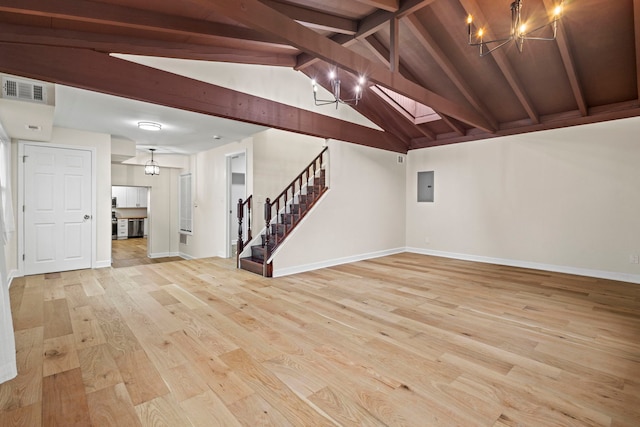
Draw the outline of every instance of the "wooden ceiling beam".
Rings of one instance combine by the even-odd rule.
[[[0,71],[29,78],[57,83],[79,88],[214,116],[251,123],[323,138],[329,138],[406,154],[408,143],[390,134],[370,128],[229,89],[126,61],[101,53],[89,50],[47,46],[25,45],[13,43],[0,43]]]
[[[561,20],[557,28],[556,40],[572,91],[579,110],[584,117],[588,114],[588,109],[580,82],[574,60],[569,45],[566,33]],[[550,16],[551,16],[556,4],[551,0],[543,0],[546,8]],[[640,40],[638,36],[636,31],[636,41]],[[640,3],[639,0],[633,0],[636,2]]]
[[[426,28],[420,22],[415,16],[408,16],[404,22],[423,48],[430,54],[438,65],[445,73],[471,105],[485,117],[493,127],[498,128],[499,126],[497,120],[489,112],[487,107],[472,90],[470,86],[441,48],[437,44]]]
[[[341,35],[341,34],[331,37],[333,41],[346,47],[348,47],[357,41],[355,39],[364,39],[374,34],[387,25],[391,19],[397,18],[399,19],[409,15],[431,4],[434,0],[404,0],[396,12],[389,12],[381,10],[377,11],[360,21],[356,34],[352,36]],[[295,69],[300,70],[316,62],[319,59],[307,53],[301,53],[298,57]]]
[[[496,130],[485,119],[476,112],[466,106],[458,104],[408,80],[398,73],[392,73],[383,67],[320,35],[256,0],[245,0],[241,2],[234,0],[218,0],[214,2],[207,0],[188,0],[192,3],[230,18],[240,23],[277,37],[297,48],[338,66],[354,74],[365,74],[369,80],[431,107],[472,126],[491,132]]]
[[[232,38],[268,44],[279,44],[279,39],[250,29],[231,25],[164,14],[105,3],[82,0],[0,0],[0,12],[4,12],[61,19],[120,27],[138,29],[162,33],[178,34],[188,36],[224,38]]]
[[[389,53],[390,71],[394,72],[399,71],[400,62],[399,41],[399,18],[392,18],[390,21],[390,42]]]
[[[355,0],[359,3],[365,4],[371,6],[388,11],[393,12],[397,11],[399,7],[399,0]]]
[[[462,136],[451,134],[439,134],[435,141],[424,138],[413,138],[410,144],[409,150],[485,139],[568,127],[628,118],[640,116],[640,109],[638,105],[638,100],[631,101],[589,108],[588,116],[583,116],[579,110],[542,116],[540,123],[531,124],[529,120],[520,120],[501,124],[502,128],[497,132],[492,134],[476,129]]]
[[[261,0],[262,3],[284,14],[298,22],[308,27],[341,34],[355,35],[357,31],[358,25],[357,21],[306,8],[291,4],[280,3],[272,0]]]
[[[388,66],[390,54],[388,49],[382,44],[375,35],[359,40],[368,47],[380,61]],[[464,134],[464,129],[452,119],[436,111],[436,112],[446,124],[450,126],[452,130],[462,135]],[[401,62],[400,63],[400,73],[410,80],[420,84],[425,84],[418,77]],[[415,125],[418,129],[418,130],[426,136],[435,140],[436,135],[425,127],[427,126]],[[407,116],[407,120],[412,121]]]
[[[15,25],[0,23],[0,41],[5,42],[80,48],[90,49],[107,53],[116,53],[200,60],[293,67],[295,63],[295,56],[291,55],[266,53],[259,50],[244,49],[187,43],[170,42],[106,34]]]
[[[539,116],[533,105],[532,101],[524,89],[524,87],[513,68],[510,64],[503,50],[498,48],[490,55],[498,66],[507,82],[514,93],[530,119],[535,124],[540,122]],[[480,22],[488,22],[484,14],[478,4],[477,0],[459,0],[465,10],[467,15],[472,15],[474,19]],[[489,40],[493,38],[489,31],[485,29],[485,38]]]

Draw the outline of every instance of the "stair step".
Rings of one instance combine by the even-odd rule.
[[[306,210],[306,205],[304,204],[294,204],[290,205],[290,212],[294,214],[299,214]]]
[[[265,247],[259,245],[255,245],[251,247],[251,250],[252,254],[251,258],[256,261],[263,262],[265,258],[265,257],[267,249],[266,245]]]
[[[298,203],[305,204],[309,204],[315,199],[314,194],[304,194],[298,196]]]
[[[257,246],[261,247],[269,246],[270,249],[273,248],[273,235],[269,235],[268,240],[267,242],[267,236],[264,234],[262,234],[261,237],[261,245],[259,245]]]
[[[281,236],[285,233],[285,224],[281,223],[276,223],[278,224],[271,224],[271,228],[272,234],[277,234]]]
[[[281,214],[281,223],[289,225],[293,223],[294,221],[298,221],[300,215],[298,214],[288,213],[285,213]]]
[[[262,276],[263,274],[263,261],[257,261],[251,258],[240,258],[240,268]]]

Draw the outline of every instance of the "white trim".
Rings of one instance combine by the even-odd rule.
[[[540,263],[526,261],[487,257],[483,256],[464,254],[418,248],[407,247],[406,251],[412,253],[469,261],[532,269],[583,276],[626,282],[640,284],[640,275],[631,274],[608,271],[587,269],[574,267]]]
[[[339,258],[303,265],[279,269],[274,268],[273,277],[279,277],[330,267],[365,260],[398,254],[406,251],[405,248],[395,248],[386,250],[362,254]]]
[[[8,363],[0,367],[0,384],[1,384],[14,378],[17,376],[17,367],[15,363]],[[13,339],[13,337],[10,338]]]
[[[179,256],[184,258],[181,253],[177,252],[166,252],[164,253],[157,253],[149,254],[148,257],[151,258],[155,258],[172,257]]]
[[[17,209],[18,214],[17,223],[17,247],[18,251],[17,256],[18,271],[19,277],[24,275],[24,262],[22,258],[24,251],[24,213],[21,208],[24,204],[24,164],[21,160],[24,155],[24,147],[28,145],[49,148],[69,149],[81,151],[89,151],[91,154],[92,171],[91,172],[91,186],[92,198],[91,202],[92,232],[91,230],[92,240],[90,268],[97,268],[97,220],[97,148],[95,147],[79,146],[36,141],[18,140],[18,154],[17,161],[18,165],[17,178],[18,200]]]
[[[246,148],[236,152],[225,154],[226,176],[226,205],[225,216],[226,218],[225,223],[226,227],[225,236],[225,247],[224,254],[218,255],[224,258],[228,258],[233,257],[231,239],[232,241],[231,232],[231,227],[233,221],[228,213],[233,210],[231,197],[232,187],[232,178],[231,163],[233,156],[240,155],[244,155],[245,169],[245,175],[244,196],[243,200],[247,199],[248,158],[247,154],[247,150]]]
[[[192,260],[197,259],[197,258],[191,255],[181,252],[174,256],[178,256],[186,260]]]
[[[100,261],[96,261],[95,266],[93,267],[94,269],[107,268],[111,267],[111,263],[112,264],[111,260],[104,260]]]
[[[23,276],[17,269],[14,269],[10,271],[8,275],[8,279],[7,288],[10,288],[12,284],[14,278],[20,277],[24,277]]]

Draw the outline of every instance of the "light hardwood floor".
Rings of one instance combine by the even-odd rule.
[[[148,258],[147,253],[147,238],[129,238],[131,239],[117,240],[112,240],[112,267],[114,268],[129,267],[138,265],[149,264],[181,260],[181,257]]]
[[[75,271],[15,279],[11,288],[19,377],[0,386],[0,426],[239,426],[449,426],[640,426],[640,285],[407,254],[403,254],[276,279],[266,279],[234,269],[231,261],[211,258],[113,269]]]

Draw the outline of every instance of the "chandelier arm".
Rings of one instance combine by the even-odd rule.
[[[528,32],[518,37],[525,40],[533,40],[552,41],[556,39],[557,33],[557,24],[558,20],[556,19],[550,23],[543,25]],[[540,30],[545,28],[551,25],[553,26],[553,37],[533,37],[529,35],[534,33]]]
[[[513,37],[508,38],[510,39],[505,39],[503,42],[492,48],[486,51],[487,52],[483,51],[483,46],[487,48],[486,43],[481,44],[480,47],[480,57],[483,57],[489,54],[505,45],[510,42],[515,38]],[[498,41],[491,41],[488,43],[496,42]]]
[[[469,42],[468,45],[471,46],[479,46],[491,44],[496,43],[503,43],[503,44],[510,41],[515,37],[511,36],[510,37],[501,39],[490,40],[486,41],[476,42]]]

